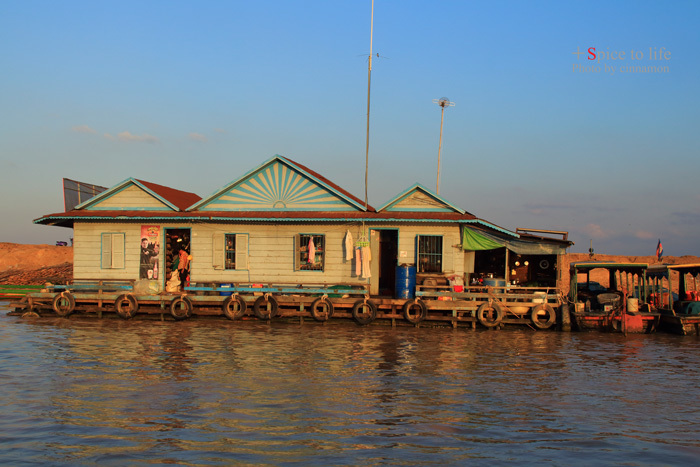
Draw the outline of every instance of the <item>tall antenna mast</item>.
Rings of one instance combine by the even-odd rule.
[[[370,121],[370,95],[371,81],[372,59],[372,49],[373,27],[373,20],[374,0],[371,1],[371,18],[370,41],[370,47],[368,67],[368,81],[367,104],[367,116],[366,139],[366,157],[365,180],[365,210],[367,210],[368,204],[368,179],[369,143]]]
[[[437,171],[436,194],[439,194],[440,167],[441,148],[442,140],[442,136],[444,117],[444,113],[445,107],[455,106],[455,103],[450,101],[448,98],[444,97],[439,99],[433,99],[433,103],[436,103],[442,108],[441,115],[440,135],[439,142],[438,158]]]

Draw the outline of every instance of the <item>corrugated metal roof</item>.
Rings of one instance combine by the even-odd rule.
[[[185,212],[112,210],[114,211],[93,211],[75,210],[69,212],[46,215],[33,222],[47,225],[56,220],[78,220],[82,219],[101,220],[158,219],[222,220],[233,219],[239,221],[289,221],[300,220],[323,221],[387,221],[426,222],[430,221],[443,222],[458,222],[479,220],[471,214],[432,212],[349,212],[285,211],[280,212],[270,211],[249,211],[245,212],[215,211],[193,211]]]
[[[168,201],[183,211],[188,207],[201,200],[201,197],[193,193],[179,190],[165,186],[142,180],[136,180],[140,183],[155,193]]]

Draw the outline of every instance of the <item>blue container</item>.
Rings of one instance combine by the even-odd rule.
[[[416,283],[416,267],[403,264],[405,265],[397,266],[396,272],[395,289],[396,297],[402,299],[414,299]]]
[[[505,287],[503,288],[498,288],[494,289],[494,292],[501,293],[505,292],[506,281],[502,278],[484,278],[483,283],[484,285],[492,287]]]
[[[234,284],[230,283],[222,283],[221,285],[220,283],[220,288],[232,288]],[[232,292],[225,292],[221,291],[219,292],[220,296],[231,296],[232,294]]]

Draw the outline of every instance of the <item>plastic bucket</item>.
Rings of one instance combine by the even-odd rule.
[[[536,297],[532,299],[534,303],[545,303],[547,294],[546,292],[535,292],[532,294]]]
[[[410,299],[414,297],[416,284],[416,266],[404,265],[397,266],[396,270],[395,289],[396,297],[402,299]]]
[[[225,284],[220,284],[220,288],[232,288],[234,284],[230,283],[223,283]],[[221,296],[231,296],[232,294],[232,292],[228,292],[220,291],[219,294]]]
[[[630,312],[638,312],[639,310],[639,299],[631,297],[627,299],[627,311]]]

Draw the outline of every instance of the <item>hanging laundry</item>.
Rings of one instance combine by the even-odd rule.
[[[309,236],[308,251],[308,263],[313,265],[314,263],[315,265],[315,246],[313,240],[313,236]]]
[[[362,264],[361,255],[361,251],[360,247],[356,247],[355,250],[355,274],[358,278],[359,277],[361,276]]]
[[[353,238],[351,232],[347,229],[345,236],[344,245],[345,243],[345,251],[346,255],[345,257],[346,261],[348,261],[352,260],[353,256],[354,249],[353,244]]]
[[[370,278],[371,274],[370,267],[371,255],[370,246],[364,246],[361,248],[362,260],[362,278]]]

